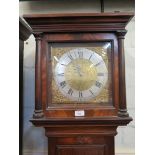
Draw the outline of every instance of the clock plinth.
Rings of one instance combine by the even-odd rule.
[[[24,18],[33,29],[33,33],[36,39],[35,80],[35,106],[33,118],[31,121],[35,126],[40,126],[45,128],[45,133],[48,138],[48,155],[70,155],[74,154],[81,155],[114,155],[115,153],[114,138],[117,133],[117,127],[127,125],[132,119],[127,112],[126,99],[125,76],[124,45],[124,39],[126,32],[125,27],[133,16],[133,13],[92,13],[88,14],[63,14],[25,15]]]

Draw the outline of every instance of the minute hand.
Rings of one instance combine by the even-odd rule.
[[[77,63],[75,66],[75,67],[80,77],[81,75],[82,77],[81,71],[80,73],[81,69],[80,67]]]

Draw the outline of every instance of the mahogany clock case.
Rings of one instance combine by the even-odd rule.
[[[99,13],[97,14],[92,13],[88,14],[55,14],[33,15],[25,15],[24,18],[33,29],[33,33],[36,39],[36,95],[35,112],[34,116],[38,117],[51,118],[75,118],[75,111],[81,109],[85,111],[85,118],[92,118],[103,117],[116,116],[120,115],[128,117],[126,106],[125,79],[125,74],[124,51],[123,42],[126,32],[125,27],[130,20],[133,16],[133,13]],[[109,89],[111,93],[111,99],[107,104],[103,103],[102,104],[98,103],[95,104],[90,102],[79,104],[74,103],[70,104],[54,104],[52,94],[53,93],[50,82],[53,75],[49,73],[53,70],[49,67],[51,62],[50,47],[56,44],[61,47],[64,44],[101,44],[106,42],[110,42],[111,46],[110,56],[111,62],[110,70],[111,82]]]
[[[121,125],[126,125],[132,120],[127,111],[126,99],[125,76],[124,39],[126,32],[125,27],[134,15],[133,13],[99,13],[97,14],[91,13],[89,14],[55,14],[33,15],[25,15],[24,18],[33,30],[33,33],[36,39],[35,82],[35,107],[32,122],[35,126],[41,126],[45,128],[45,134],[48,138],[48,155],[115,155],[114,137],[117,133],[117,127]],[[67,46],[67,48],[72,48],[71,44],[77,47],[81,46],[89,48],[92,46],[98,47],[108,42],[111,46],[107,53],[108,61],[109,59],[108,69],[110,74],[108,76],[110,77],[107,89],[110,93],[109,98],[106,102],[100,102],[101,97],[95,101],[91,100],[84,103],[71,102],[62,98],[54,99],[58,94],[54,92],[55,90],[53,86],[53,73],[52,69],[53,55],[55,49]],[[84,111],[84,115],[81,117],[75,117],[75,111]],[[60,55],[64,52],[60,51]]]

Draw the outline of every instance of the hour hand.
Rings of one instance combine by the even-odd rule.
[[[80,73],[81,69],[80,67],[77,63],[75,66],[75,67],[80,77],[81,75],[82,77],[81,71]]]

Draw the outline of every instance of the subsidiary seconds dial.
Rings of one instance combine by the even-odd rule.
[[[57,62],[54,72],[54,76],[56,83],[57,87],[58,87],[60,92],[66,97],[71,100],[81,102],[88,101],[97,96],[101,91],[104,87],[108,79],[108,71],[104,61],[100,55],[93,51],[86,48],[76,48],[67,52],[61,56],[59,60],[55,58]]]

